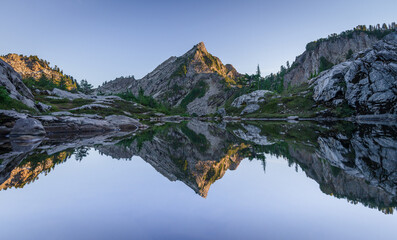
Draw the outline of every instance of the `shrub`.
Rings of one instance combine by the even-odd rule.
[[[351,58],[352,58],[353,54],[353,53],[352,49],[349,49],[349,50],[345,57],[346,57],[347,60]]]
[[[193,101],[197,98],[200,98],[204,96],[207,90],[208,86],[204,81],[199,81],[196,85],[186,97],[181,101],[180,105],[185,111],[188,104]]]
[[[332,68],[333,64],[326,59],[326,58],[322,56],[323,57],[320,57],[319,73],[321,72],[329,69]]]

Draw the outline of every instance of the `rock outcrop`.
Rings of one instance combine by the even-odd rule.
[[[108,82],[103,83],[102,86],[98,87],[95,91],[98,95],[98,93],[107,95],[116,93],[120,93],[124,92],[133,87],[136,80],[133,75],[132,77],[120,77]]]
[[[236,79],[241,75],[229,64],[225,65],[217,58],[208,53],[202,42],[195,46],[185,54],[179,57],[172,57],[161,64],[154,70],[138,81],[133,78],[122,78],[111,81],[98,88],[96,92],[103,93],[113,93],[130,91],[136,96],[141,88],[145,95],[149,95],[162,102],[174,107],[182,105],[188,113],[193,114],[203,115],[216,112],[216,108],[224,104],[230,93],[225,92],[225,88],[232,87]]]
[[[345,102],[360,115],[377,114],[397,114],[397,33],[391,33],[382,40],[378,42],[371,48],[356,55],[352,61],[343,62],[324,72],[310,82],[314,87],[314,92],[313,99],[317,102],[323,103],[328,106],[337,106]]]
[[[273,93],[273,92],[266,90],[257,90],[252,92],[238,97],[233,101],[231,105],[234,107],[239,108],[246,105],[255,104],[265,101],[265,97],[268,95],[274,94]]]
[[[273,94],[273,92],[266,90],[257,90],[252,92],[238,97],[232,102],[231,106],[236,108],[240,108],[244,106],[246,107],[241,111],[241,115],[246,114],[252,113],[260,109],[259,103],[264,102],[266,98],[267,97]]]
[[[144,129],[148,127],[137,120],[123,115],[112,115],[104,117],[93,114],[72,114],[65,112],[61,114],[51,115],[32,116],[15,112],[10,110],[0,110],[0,122],[2,126],[0,129],[0,136],[15,135],[36,135],[66,133],[108,132],[111,131],[134,131],[138,129]]]
[[[311,75],[318,73],[320,65],[320,59],[323,58],[334,65],[346,61],[349,51],[356,53],[372,47],[379,39],[375,35],[370,35],[364,32],[354,32],[350,35],[340,36],[337,38],[319,43],[313,42],[315,45],[314,49],[308,49],[296,58],[296,59],[292,65],[291,69],[284,77],[284,88],[287,88],[289,85],[294,86],[307,82]]]

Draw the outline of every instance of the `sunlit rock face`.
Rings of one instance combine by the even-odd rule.
[[[52,69],[49,65],[49,63],[35,56],[31,56],[29,57],[21,55],[15,54],[9,54],[0,57],[4,61],[8,63],[12,68],[22,76],[22,78],[27,78],[31,77],[35,79],[38,79],[43,76],[50,80],[56,84],[59,84],[62,78],[64,79],[66,86],[67,90],[77,89],[77,85],[70,78],[66,78],[62,72]]]

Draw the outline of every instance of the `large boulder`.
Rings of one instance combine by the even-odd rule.
[[[147,126],[142,124],[137,120],[126,116],[120,115],[111,115],[106,117],[105,116],[105,120],[121,129],[122,130],[135,130],[139,128],[144,128]]]
[[[36,118],[40,120],[43,124],[47,132],[55,133],[88,132],[99,132],[116,131],[120,129],[116,126],[101,117],[94,115],[88,115],[86,116],[37,116]]]
[[[257,104],[251,104],[247,106],[242,110],[241,115],[252,113],[258,110],[259,110],[260,106]]]
[[[21,118],[23,119],[18,119],[15,123],[15,124],[11,131],[10,136],[15,136],[30,135],[37,136],[43,135],[47,134],[41,122],[35,119],[31,118]]]
[[[265,100],[266,95],[271,95],[273,92],[266,90],[257,90],[250,93],[246,94],[245,94],[237,98],[232,102],[231,106],[238,108],[242,107],[243,105],[256,104]]]

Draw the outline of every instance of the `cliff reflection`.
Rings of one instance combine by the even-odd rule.
[[[336,122],[332,123],[323,123],[299,122],[295,123],[279,122],[214,123],[195,121],[190,121],[179,124],[168,124],[157,126],[139,134],[117,133],[106,135],[74,136],[46,139],[34,145],[19,147],[14,143],[5,141],[0,143],[0,189],[19,188],[36,180],[41,173],[48,174],[59,164],[73,157],[79,161],[83,160],[90,148],[115,159],[130,159],[134,156],[139,156],[170,181],[181,181],[202,197],[206,197],[212,184],[223,177],[227,170],[235,170],[243,159],[261,161],[266,170],[266,156],[273,155],[284,158],[288,161],[289,166],[302,169],[308,177],[316,181],[323,193],[339,198],[343,198],[354,204],[361,203],[365,206],[378,209],[386,213],[392,213],[397,205],[397,128],[393,126],[358,124]]]

